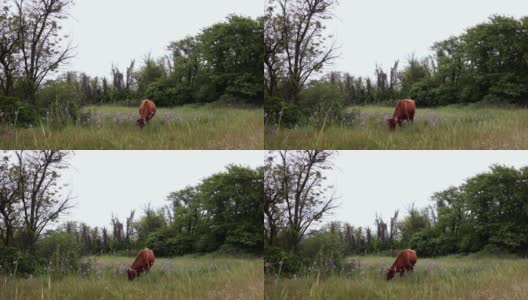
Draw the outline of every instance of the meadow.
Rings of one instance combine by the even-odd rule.
[[[366,106],[348,107],[345,112],[345,120],[329,125],[325,124],[314,126],[308,123],[290,128],[266,124],[265,149],[353,149],[362,150],[377,149],[381,150],[406,149],[440,150],[447,149],[453,150],[458,149],[528,149],[528,109],[509,107],[494,107],[478,105],[454,105],[437,108],[422,108],[418,107],[413,125],[405,124],[404,128],[397,128],[394,132],[390,132],[384,119],[392,117],[394,108],[387,106]]]
[[[69,122],[63,126],[53,126],[51,121],[44,119],[39,125],[27,128],[14,127],[10,124],[0,125],[0,149],[67,149],[71,150],[80,149],[135,149],[139,150],[150,149],[164,150],[177,149],[263,149],[264,143],[263,110],[259,108],[241,108],[207,105],[188,105],[174,108],[159,108],[154,118],[145,128],[141,129],[135,124],[139,116],[137,107],[113,106],[102,106],[84,107],[80,118],[75,122]]]
[[[354,257],[347,259],[348,267],[341,275],[335,275],[327,277],[315,275],[286,279],[267,278],[265,288],[265,299],[272,299],[444,299],[528,299],[528,259],[487,258],[465,257],[444,257],[432,259],[418,259],[414,272],[401,277],[397,275],[392,281],[386,281],[384,272],[395,260],[391,257]]]
[[[0,277],[0,299],[149,299],[262,299],[264,291],[263,284],[263,263],[261,259],[255,258],[242,259],[207,256],[201,257],[187,256],[169,259],[160,258],[156,260],[154,265],[148,274],[144,274],[134,281],[129,281],[126,272],[133,259],[128,257],[105,257],[85,258],[85,266],[81,272],[60,277],[42,275],[28,278]]]

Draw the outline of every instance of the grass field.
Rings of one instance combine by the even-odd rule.
[[[395,132],[390,132],[384,120],[392,115],[393,107],[373,106],[364,106],[346,109],[349,112],[354,111],[352,122],[316,128],[309,125],[291,129],[281,128],[277,130],[277,126],[267,125],[265,137],[265,149],[426,149],[528,149],[528,109],[512,108],[473,106],[452,106],[437,108],[418,108],[414,124],[401,128],[397,128]]]
[[[263,109],[257,108],[240,108],[190,105],[171,109],[160,108],[149,125],[142,130],[136,126],[136,121],[139,115],[136,107],[105,106],[89,107],[83,108],[83,117],[76,123],[57,128],[43,124],[30,128],[13,128],[6,125],[0,126],[0,149],[141,149],[157,149],[161,150],[174,149],[263,149],[264,141]]]
[[[263,284],[263,263],[261,259],[247,259],[204,257],[187,257],[168,259],[157,259],[150,272],[134,281],[128,281],[126,270],[134,258],[120,257],[98,257],[85,272],[57,279],[46,276],[40,276],[27,279],[7,277],[0,277],[0,299],[111,299],[253,299],[262,299],[264,291]]]
[[[524,259],[472,258],[467,257],[463,258],[447,257],[435,259],[418,259],[414,273],[406,275],[400,278],[398,274],[392,281],[385,281],[384,270],[393,262],[394,258],[388,257],[361,257],[348,259],[354,267],[343,275],[323,278],[311,277],[302,277],[294,279],[266,280],[265,291],[265,299],[417,299],[469,299],[528,299],[528,260]]]

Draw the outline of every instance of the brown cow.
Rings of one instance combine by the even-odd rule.
[[[407,249],[401,251],[395,261],[386,274],[387,278],[385,279],[390,280],[394,277],[395,273],[400,273],[400,278],[404,273],[405,271],[410,272],[408,271],[413,271],[415,265],[417,261],[416,251],[411,249]]]
[[[135,277],[139,277],[142,272],[149,271],[149,269],[153,266],[155,258],[153,253],[151,249],[145,248],[140,251],[137,256],[134,262],[130,267],[128,270],[128,276],[129,280],[133,280]]]
[[[154,102],[148,99],[146,99],[141,101],[139,109],[140,118],[137,121],[138,127],[143,128],[146,124],[149,121],[153,118],[156,112],[156,106]]]
[[[387,120],[389,124],[390,130],[395,130],[397,122],[401,128],[403,120],[409,120],[412,124],[413,122],[416,109],[416,104],[415,100],[407,99],[402,99],[404,100],[399,100],[397,104],[394,112],[392,118]]]

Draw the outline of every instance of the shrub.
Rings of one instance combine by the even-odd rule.
[[[48,263],[47,272],[55,276],[63,276],[79,270],[80,266],[80,253],[81,251],[79,243],[74,235],[69,233],[55,233],[48,236],[39,241],[37,245],[37,252],[38,256],[44,259]]]
[[[39,93],[38,96],[37,106],[41,109],[42,115],[45,119],[47,123],[53,126],[63,126],[71,122],[76,122],[80,116],[80,109],[81,95],[74,83],[64,82],[52,82],[44,87]]]
[[[179,85],[174,82],[171,78],[165,78],[157,81],[149,85],[144,96],[154,101],[157,106],[164,107],[168,107],[178,105],[182,105],[188,103],[195,103],[191,88],[185,85]]]
[[[13,247],[6,247],[0,246],[0,274],[26,277],[33,274],[37,273],[45,265],[43,260],[33,256],[23,253],[17,249]]]
[[[12,124],[18,126],[25,126],[35,124],[37,119],[38,115],[33,107],[27,103],[21,101],[17,98],[11,97],[0,96],[0,124],[5,123]]]
[[[308,262],[300,256],[295,255],[287,252],[280,248],[276,247],[267,247],[265,250],[265,272],[277,276],[287,276],[299,273],[303,271]]]

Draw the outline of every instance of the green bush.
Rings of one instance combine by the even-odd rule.
[[[66,82],[54,82],[47,85],[39,91],[37,105],[40,108],[41,114],[47,124],[54,126],[63,126],[71,122],[76,122],[80,117],[80,107],[81,97],[82,97],[75,84]]]
[[[9,124],[16,126],[27,126],[33,124],[35,124],[38,117],[38,114],[32,106],[27,103],[23,102],[17,98],[11,97],[0,96],[0,124],[4,123]]]
[[[6,247],[0,246],[0,274],[27,277],[27,276],[35,274],[39,272],[45,264],[43,260],[33,256],[23,253],[17,249],[13,247]]]
[[[159,232],[155,232],[149,235],[146,242],[147,247],[151,249],[155,252],[157,256],[166,257],[179,256],[187,254],[193,252],[193,240],[189,238],[185,237],[174,237],[173,233],[168,228]]]
[[[276,247],[267,247],[265,250],[265,272],[272,275],[277,276],[288,276],[300,273],[304,271],[309,262],[304,258],[287,252],[280,248]]]
[[[158,107],[169,107],[177,105],[182,105],[188,103],[193,103],[194,99],[191,88],[185,85],[181,85],[177,84],[170,78],[159,80],[149,85],[145,94],[145,97],[150,99],[154,101]]]
[[[328,232],[323,233],[319,233],[303,241],[302,246],[302,256],[308,258],[311,263],[310,267],[312,271],[324,274],[338,273],[342,270],[343,266],[345,248],[344,243],[340,236],[334,233]]]
[[[39,241],[37,245],[37,255],[47,262],[47,272],[55,276],[63,276],[78,271],[80,267],[81,247],[74,234],[68,233],[55,233],[48,236]]]

